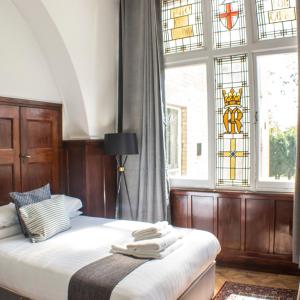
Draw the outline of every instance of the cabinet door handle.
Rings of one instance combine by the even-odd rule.
[[[29,155],[20,155],[20,158],[27,159],[31,158],[31,156]]]

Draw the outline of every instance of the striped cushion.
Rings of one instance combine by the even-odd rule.
[[[20,215],[19,209],[24,206],[27,205],[42,201],[51,198],[50,185],[48,184],[40,188],[27,192],[21,193],[17,192],[13,192],[9,194],[10,196],[13,200],[15,204],[18,216],[20,221],[23,234],[27,237],[28,235],[26,228],[22,222]]]
[[[67,230],[71,227],[70,220],[65,209],[63,197],[59,199],[50,199],[46,200],[36,203],[27,205],[20,208],[21,217],[27,228],[30,238],[33,243],[43,241],[48,239],[58,233]]]

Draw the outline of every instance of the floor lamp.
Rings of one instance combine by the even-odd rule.
[[[105,154],[108,155],[115,156],[117,161],[117,190],[116,207],[115,216],[117,220],[120,216],[120,195],[122,180],[124,184],[126,192],[130,211],[131,218],[133,219],[133,214],[131,202],[126,177],[125,170],[125,166],[127,161],[128,155],[133,155],[138,154],[138,150],[137,139],[136,134],[132,133],[114,133],[112,134],[105,134],[104,140],[104,144]]]

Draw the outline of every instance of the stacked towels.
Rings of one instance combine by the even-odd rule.
[[[166,235],[172,231],[173,227],[167,223],[169,222],[164,221],[162,222],[158,222],[144,229],[138,230],[132,232],[132,236],[133,236],[135,241],[146,240],[156,238],[160,238]]]
[[[161,259],[165,257],[174,251],[182,245],[181,236],[179,236],[167,222],[159,222],[143,229],[137,230],[132,232],[132,236],[134,237],[134,241],[123,245],[112,245],[111,252],[114,253],[129,255],[141,258],[146,258]]]

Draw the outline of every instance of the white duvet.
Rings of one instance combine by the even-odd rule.
[[[70,279],[75,272],[88,264],[108,255],[112,244],[118,244],[131,241],[131,231],[144,227],[144,223],[128,221],[119,221],[81,216],[72,220],[72,229],[58,235],[47,241],[35,244],[31,243],[21,235],[14,236],[0,241],[0,286],[9,289],[29,298],[37,300],[68,300],[68,286]],[[115,287],[111,296],[111,300],[176,300],[184,291],[214,260],[220,249],[220,245],[214,235],[204,231],[177,229],[184,231],[183,246],[162,260],[152,260],[144,264],[131,273]]]

